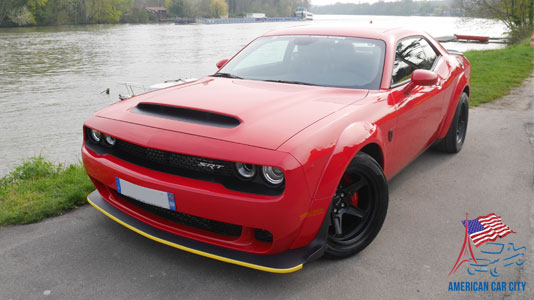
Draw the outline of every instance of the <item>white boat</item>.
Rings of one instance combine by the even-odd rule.
[[[313,14],[305,9],[301,7],[300,7],[296,9],[294,13],[295,16],[300,18],[302,20],[313,20]]]
[[[194,78],[186,78],[184,79],[168,80],[161,83],[154,84],[149,86],[148,88],[141,84],[128,82],[119,82],[118,84],[125,87],[126,91],[126,95],[119,94],[119,99],[124,100],[140,94],[169,87],[180,84],[190,82],[198,80]]]

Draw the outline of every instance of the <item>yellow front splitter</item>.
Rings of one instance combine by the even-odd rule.
[[[300,270],[305,262],[321,256],[324,249],[324,243],[315,241],[302,248],[290,250],[279,254],[269,255],[265,255],[253,254],[220,247],[196,241],[164,231],[149,225],[125,213],[109,203],[95,190],[88,197],[88,202],[97,209],[110,218],[129,229],[134,231],[148,238],[172,247],[199,255],[229,263],[263,271],[277,273],[290,273]]]

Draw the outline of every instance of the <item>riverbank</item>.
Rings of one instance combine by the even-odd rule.
[[[68,166],[58,165],[46,160],[41,156],[37,156],[24,162],[7,175],[0,179],[0,226],[4,226],[36,222],[48,217],[59,215],[66,211],[86,203],[86,197],[94,188],[80,163]],[[528,41],[521,44],[497,50],[477,51],[469,51],[465,53],[473,65],[473,70],[471,90],[471,105],[475,106],[489,102],[508,94],[512,88],[520,85],[532,72],[534,68],[534,48],[529,47]],[[522,101],[518,96],[514,98],[512,94],[507,101],[511,103]]]

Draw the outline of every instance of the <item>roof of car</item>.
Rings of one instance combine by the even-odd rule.
[[[423,35],[423,32],[411,29],[403,28],[382,28],[371,26],[352,26],[348,25],[342,26],[319,26],[314,25],[310,26],[298,26],[275,30],[266,33],[264,36],[291,35],[317,35],[340,36],[357,37],[366,38],[381,39],[386,40],[393,37],[399,38],[401,37],[415,35]]]

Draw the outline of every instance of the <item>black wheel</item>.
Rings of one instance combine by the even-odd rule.
[[[327,246],[325,256],[333,258],[344,258],[352,255],[362,250],[371,243],[378,233],[385,219],[388,203],[388,184],[381,167],[372,157],[364,153],[358,153],[348,166],[334,196],[331,211],[331,224],[328,231]]]
[[[465,140],[467,130],[469,107],[469,99],[468,95],[464,92],[461,97],[459,102],[453,119],[450,126],[447,134],[445,138],[441,140],[437,146],[439,150],[450,153],[457,153],[461,150]]]

